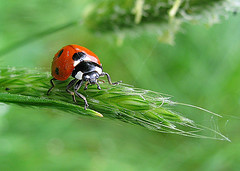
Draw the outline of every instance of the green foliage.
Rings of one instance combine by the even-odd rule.
[[[165,0],[121,0],[117,1],[113,0],[106,0],[99,3],[94,3],[90,4],[84,14],[84,22],[87,27],[92,30],[102,32],[114,31],[118,33],[127,28],[130,28],[124,33],[131,35],[138,30],[146,31],[158,35],[160,41],[172,44],[174,43],[174,36],[179,29],[181,22],[203,22],[211,25],[219,21],[222,16],[229,16],[229,11],[238,9],[237,1],[225,0],[212,0],[208,1],[194,0],[171,0],[173,1]],[[130,30],[133,29],[133,32]]]
[[[27,44],[36,40],[44,37],[57,32],[61,30],[65,29],[78,24],[75,20],[74,22],[70,22],[66,24],[43,31],[30,36],[20,41],[16,42],[5,48],[0,50],[0,56],[4,56],[3,55],[15,50],[16,49]]]
[[[88,9],[85,13],[86,17],[85,20],[88,27],[94,30],[105,31],[120,30],[124,28],[128,28],[136,26],[140,24],[155,23],[157,24],[168,21],[169,17],[181,16],[181,11],[190,16],[200,12],[200,9],[205,10],[206,7],[210,7],[214,5],[214,3],[218,3],[224,0],[215,0],[208,3],[199,1],[187,1],[179,0],[171,1],[163,0],[159,1],[155,0],[146,0],[148,1],[140,0],[124,0],[116,1],[112,0],[102,1],[103,2],[91,4],[91,10]]]
[[[16,41],[8,46],[4,45],[0,50],[0,56],[1,56],[26,44],[58,31],[74,26],[79,25],[79,26],[99,33],[104,33],[115,32],[118,37],[119,35],[120,43],[123,35],[134,36],[136,33],[145,32],[156,35],[159,41],[170,44],[174,44],[175,33],[179,31],[181,23],[188,22],[201,22],[212,25],[220,21],[221,17],[229,17],[229,11],[237,11],[239,8],[238,0],[213,0],[209,1],[205,0],[204,1],[198,0],[174,0],[170,1],[166,0],[117,0],[119,1],[111,0],[88,1],[87,5],[82,6],[85,2],[79,3],[75,2],[64,4],[73,8],[67,13],[70,20],[65,19],[65,23],[59,24],[58,19],[55,26],[48,27],[40,25],[36,28],[32,28],[31,35]],[[78,11],[77,18],[75,13],[71,14],[72,12],[78,5],[80,6]],[[56,4],[48,2],[49,7],[54,8]],[[26,21],[24,19],[22,22],[30,23],[35,21]],[[46,30],[34,31],[40,28],[44,28]],[[9,29],[3,26],[3,30],[9,31]],[[9,17],[5,19],[8,21],[13,19]],[[15,33],[10,36],[15,36],[14,39],[18,33]],[[54,14],[59,12],[55,9]],[[19,17],[19,22],[23,19]],[[6,9],[2,9],[3,13]],[[83,11],[80,15],[79,11]],[[3,37],[3,40],[8,39]]]
[[[53,108],[68,112],[74,113],[80,115],[98,116],[122,120],[122,121],[142,126],[155,131],[167,133],[173,133],[193,137],[209,138],[201,133],[200,129],[204,128],[208,131],[214,131],[199,125],[199,126],[189,119],[167,108],[175,103],[169,100],[169,97],[163,97],[160,93],[152,92],[154,91],[140,89],[124,84],[117,85],[101,84],[102,90],[98,90],[95,86],[90,86],[87,91],[80,92],[87,97],[91,109],[84,110],[82,100],[80,99],[78,104],[73,104],[72,99],[70,96],[65,90],[68,81],[60,81],[49,96],[46,95],[47,90],[50,88],[49,81],[51,77],[49,73],[40,72],[37,70],[19,69],[10,68],[6,69],[1,69],[0,82],[1,82],[0,97],[0,102],[10,103],[14,103],[27,106],[35,106]],[[222,139],[229,140],[219,133],[215,132],[219,137],[216,139]]]
[[[110,0],[75,0],[63,1],[27,0],[23,2],[19,0],[10,1],[0,0],[0,49],[6,52],[0,59],[1,71],[4,66],[8,66],[12,74],[5,74],[9,82],[2,87],[0,81],[0,97],[9,104],[0,103],[0,170],[97,170],[101,171],[124,170],[167,170],[171,171],[188,170],[226,170],[239,171],[240,147],[239,128],[240,67],[239,48],[240,44],[239,19],[239,0],[225,0],[221,1],[209,0],[169,0],[169,11],[164,11],[162,20],[148,21],[145,15],[141,17],[140,13],[134,13],[137,1],[131,3],[128,12],[132,17],[132,25],[128,26],[120,25],[111,29],[98,31],[104,26],[94,20],[98,18],[97,9],[104,2],[109,4]],[[216,133],[221,131],[230,138],[232,142],[207,140],[200,138],[191,138],[149,131],[143,127],[124,123],[117,119],[109,120],[107,114],[102,117],[96,117],[97,101],[91,103],[88,113],[84,113],[82,100],[78,99],[77,105],[72,102],[70,95],[65,92],[66,83],[59,83],[50,96],[45,96],[46,90],[50,87],[48,73],[40,73],[42,80],[37,79],[40,70],[30,70],[36,67],[49,72],[53,56],[60,47],[71,43],[82,45],[94,51],[100,58],[104,66],[104,70],[110,73],[115,80],[122,80],[137,87],[172,94],[175,100],[205,107],[222,114],[223,118],[213,116],[192,108],[187,108],[176,104],[172,105],[165,103],[162,107],[168,111],[176,113],[180,117],[188,118],[200,131],[191,132],[199,135],[204,128],[211,137],[215,137]],[[118,97],[113,98],[115,106],[128,105],[130,109],[135,108],[135,104],[141,103],[142,109],[147,110],[141,98],[134,101],[123,102]],[[182,7],[185,2],[192,2],[195,7],[185,12]],[[159,43],[158,40],[171,43],[177,30],[175,45],[171,46]],[[86,19],[82,25],[74,24],[64,28],[70,21],[82,21]],[[175,125],[174,121],[175,117],[168,118],[165,113],[164,118]],[[29,68],[22,70],[12,71],[13,66]],[[88,94],[93,90],[99,92],[94,86],[84,93]],[[194,130],[184,125],[180,128],[187,131]],[[15,72],[19,73],[15,83],[13,78]],[[115,35],[120,35],[116,43],[122,46],[116,46]],[[103,19],[108,19],[113,15],[109,13]],[[37,87],[26,87],[29,82]],[[102,88],[113,88],[102,83]],[[222,23],[209,27],[222,19]],[[9,92],[4,89],[8,86],[12,88]],[[14,48],[22,40],[26,42]],[[59,100],[61,94],[66,101]],[[161,99],[165,95],[157,93]],[[211,129],[206,129],[199,125],[204,125]],[[199,22],[204,25],[191,25]],[[121,84],[125,87],[136,88]],[[144,0],[144,4],[151,1]],[[88,96],[88,100],[95,99]],[[117,116],[108,114],[112,118]],[[110,26],[115,25],[109,21]],[[92,32],[87,31],[91,28]]]

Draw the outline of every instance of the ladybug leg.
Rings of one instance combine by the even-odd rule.
[[[84,90],[87,90],[88,88],[89,82],[86,82],[85,85]]]
[[[53,86],[47,91],[47,94],[48,96],[51,91],[55,86],[54,82],[53,81],[57,79],[53,78],[50,80],[50,84]]]
[[[86,82],[84,89],[85,90],[89,89],[88,88],[89,82]],[[98,89],[101,90],[101,88],[98,82],[96,82],[97,86]]]
[[[106,75],[108,80],[109,84],[114,85],[121,83],[123,81],[119,81],[112,83],[111,80],[110,75],[108,73],[102,72],[101,76],[102,74],[103,76]]]
[[[79,80],[74,87],[74,91],[77,96],[83,99],[85,104],[84,109],[86,110],[89,105],[88,104],[86,97],[78,92],[77,92],[80,88],[82,85],[83,81],[81,80]]]
[[[98,89],[101,90],[101,88],[98,82],[96,82],[97,86]]]
[[[71,81],[70,82],[67,86],[66,91],[70,94],[71,94],[74,102],[77,103],[76,100],[74,92],[70,91],[69,89],[76,83],[77,79],[74,79]]]

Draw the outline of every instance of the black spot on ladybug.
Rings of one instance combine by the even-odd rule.
[[[59,75],[59,68],[56,68],[55,71],[56,74]]]
[[[57,57],[59,58],[63,52],[63,48],[59,53]]]
[[[10,88],[6,87],[8,88],[5,88],[6,91],[10,90]]]
[[[72,58],[74,61],[78,61],[79,60],[85,56],[87,55],[83,52],[77,52],[79,53],[75,53]]]

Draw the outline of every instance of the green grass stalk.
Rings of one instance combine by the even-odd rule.
[[[168,133],[172,133],[186,136],[202,138],[208,138],[224,140],[228,140],[228,138],[216,131],[206,127],[197,124],[192,120],[168,108],[173,107],[176,102],[171,101],[169,96],[162,97],[164,96],[160,93],[147,90],[141,89],[122,83],[119,85],[110,85],[106,83],[100,83],[102,90],[98,90],[95,85],[89,86],[88,90],[79,89],[80,93],[86,96],[90,107],[85,111],[82,99],[77,99],[78,103],[77,104],[73,102],[71,95],[66,92],[66,86],[70,80],[64,81],[56,81],[56,86],[48,97],[47,95],[47,91],[50,87],[49,80],[52,78],[49,72],[42,72],[38,69],[34,70],[9,68],[0,68],[0,102],[11,104],[17,104],[23,106],[47,108],[60,110],[69,113],[85,116],[103,117],[108,118],[121,120],[121,121],[141,126],[154,131]],[[216,137],[204,135],[200,131],[213,132]]]

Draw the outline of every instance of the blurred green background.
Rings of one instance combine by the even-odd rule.
[[[51,63],[53,55],[63,46],[69,44],[77,44],[87,47],[100,57],[105,71],[109,72],[114,80],[122,80],[126,83],[142,88],[169,94],[174,96],[173,100],[200,106],[223,115],[225,119],[218,121],[207,118],[204,122],[209,122],[210,126],[222,132],[232,140],[232,142],[190,138],[176,135],[156,133],[140,127],[105,119],[80,118],[69,114],[47,109],[31,108],[25,108],[13,105],[9,106],[0,103],[0,170],[123,170],[240,170],[240,139],[239,134],[240,126],[239,122],[240,84],[240,14],[232,15],[228,19],[211,27],[200,25],[184,24],[181,31],[176,36],[174,46],[159,43],[155,34],[148,34],[149,30],[144,33],[136,32],[135,36],[126,36],[121,46],[117,45],[117,38],[114,33],[97,34],[90,32],[83,26],[77,25],[49,35],[13,50],[9,49],[9,53],[0,57],[0,66],[9,66],[33,68],[39,67],[46,71],[50,70]],[[81,14],[88,3],[93,2],[88,0],[52,1],[41,0],[29,1],[8,1],[0,0],[0,50],[36,33],[80,19]],[[187,108],[186,112],[192,119],[197,118],[203,113]]]

